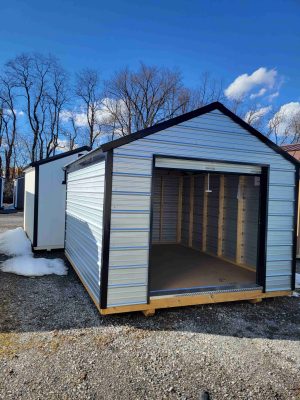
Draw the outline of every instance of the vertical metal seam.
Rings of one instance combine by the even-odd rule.
[[[149,229],[150,227],[148,243],[149,247],[148,252],[148,273],[147,292],[147,304],[151,303],[150,302],[150,292],[151,272],[151,263],[152,243],[153,219],[154,196],[154,182],[155,162],[155,156],[153,153],[152,158],[151,179],[151,185],[150,206],[150,214]]]

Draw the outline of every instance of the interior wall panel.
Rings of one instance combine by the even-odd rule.
[[[245,211],[244,234],[245,239],[244,242],[244,261],[246,265],[256,268],[257,258],[257,245],[258,225],[259,207],[260,185],[260,179],[248,175],[245,179]]]
[[[202,241],[203,219],[203,210],[204,188],[204,174],[202,175],[196,175],[194,181],[194,198],[193,221],[193,248],[201,250],[202,248]]]
[[[189,238],[189,227],[190,215],[189,217],[190,211],[190,177],[186,175],[183,179],[183,184],[182,205],[182,224],[181,239],[181,243],[184,245],[188,246]]]
[[[225,179],[224,193],[224,212],[223,235],[223,253],[224,257],[235,262],[236,254],[237,230],[237,214],[238,202],[237,197],[239,177],[238,175],[226,175],[224,179]]]
[[[207,248],[207,252],[217,255],[218,245],[218,227],[219,205],[219,197],[220,179],[220,175],[216,175],[210,174],[209,184],[209,188],[212,192],[208,193],[207,218],[207,239],[206,244]],[[207,188],[203,189],[207,191]]]

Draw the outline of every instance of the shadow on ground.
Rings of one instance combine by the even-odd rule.
[[[148,330],[181,331],[203,333],[237,337],[278,339],[295,341],[300,339],[300,298],[291,297],[271,299],[265,299],[262,303],[255,305],[244,302],[228,303],[161,310],[158,310],[155,316],[151,318],[145,318],[140,312],[110,316],[101,316],[73,270],[69,265],[69,272],[67,276],[48,276],[36,278],[28,278],[0,272],[0,332],[31,332],[76,329],[92,327],[125,326]],[[63,257],[63,253],[51,253],[51,257]],[[44,253],[37,256],[45,256]]]

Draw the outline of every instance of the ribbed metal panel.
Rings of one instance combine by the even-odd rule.
[[[161,214],[161,191],[162,179],[161,174],[154,174],[153,179],[154,182],[153,187],[153,211],[152,232],[152,239],[153,243],[158,243],[160,240],[160,226]]]
[[[167,243],[169,242],[173,243],[176,242],[177,234],[177,228],[178,206],[178,200],[179,180],[179,176],[167,175],[163,177],[163,206],[162,225],[162,229],[161,242]]]
[[[281,276],[272,275],[274,276],[267,275],[266,286],[266,291],[275,291],[286,290],[290,290],[291,286],[291,271],[288,276],[284,275],[279,275]]]
[[[260,187],[255,178],[248,175],[245,179],[245,208],[244,231],[244,264],[251,266],[256,267],[257,259],[257,241],[258,227],[259,209],[259,205]]]
[[[282,224],[289,233],[294,229],[293,224],[294,175],[295,171],[295,166],[281,156],[219,111],[214,111],[209,113],[139,140],[129,143],[114,150],[114,173],[119,175],[113,177],[113,187],[112,204],[120,194],[131,196],[131,204],[119,214],[112,214],[114,230],[122,229],[125,233],[129,230],[135,233],[137,239],[142,229],[148,233],[150,229],[150,202],[152,163],[153,154],[168,155],[175,157],[181,157],[198,158],[246,163],[270,164],[269,212],[268,241],[272,240],[272,233],[282,231]],[[108,298],[108,304],[118,304],[141,303],[146,302],[147,294],[147,285],[141,286],[135,282],[134,286],[112,291],[109,287]],[[279,287],[285,288],[284,284],[280,285],[271,277],[274,272],[274,259],[272,266],[267,262],[267,290],[275,290]],[[290,257],[282,261],[276,267],[276,273],[282,273],[286,283],[290,281]],[[149,196],[148,206],[145,210],[149,214],[142,214],[138,208],[140,195]],[[145,249],[144,258],[139,254],[139,262],[143,267],[148,265],[148,253]],[[110,268],[115,260],[115,252],[111,247]],[[272,249],[268,248],[267,257],[272,254]],[[137,207],[135,212],[138,217],[134,218],[132,211]],[[284,241],[291,240],[289,236],[284,236]],[[148,242],[145,238],[144,247],[148,248]],[[134,240],[132,241],[133,252],[143,250],[134,250]],[[285,220],[285,215],[289,215],[292,217]],[[134,176],[138,173],[144,175],[140,177]],[[280,201],[280,206],[275,204]],[[124,262],[119,258],[119,262]],[[287,244],[292,245],[291,241]],[[131,262],[135,259],[134,255]]]
[[[65,246],[66,252],[76,269],[82,280],[93,296],[94,300],[99,304],[100,288],[101,253],[102,249],[102,225],[104,194],[104,185],[105,161],[100,162],[68,174],[67,185],[66,218],[66,231]]]
[[[178,197],[179,187],[179,177],[173,174],[169,175],[166,171],[156,170],[154,177],[154,186],[153,211],[152,234],[152,243],[173,243],[176,241],[177,227]],[[163,192],[163,196],[161,196],[161,192]]]

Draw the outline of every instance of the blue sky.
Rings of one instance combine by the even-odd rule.
[[[91,0],[52,0],[48,2],[32,0],[10,0],[1,4],[0,45],[0,64],[22,51],[52,52],[71,73],[85,67],[97,68],[105,78],[109,78],[113,72],[126,65],[135,68],[141,60],[149,64],[181,68],[186,85],[196,86],[200,72],[209,71],[217,78],[223,78],[226,87],[237,77],[242,74],[251,74],[260,67],[277,70],[277,84],[280,80],[280,94],[274,101],[282,104],[300,100],[300,2],[296,0],[254,0],[250,1],[222,0],[193,1],[183,0],[154,0],[150,1],[126,0],[103,1]]]

